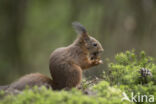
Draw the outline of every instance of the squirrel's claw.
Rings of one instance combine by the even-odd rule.
[[[100,62],[98,63],[103,64],[103,61],[101,60],[98,61]]]
[[[92,60],[92,64],[96,65],[100,64],[103,64],[103,61],[101,60]]]

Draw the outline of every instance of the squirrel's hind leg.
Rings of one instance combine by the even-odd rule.
[[[55,90],[66,89],[70,89],[74,87],[75,87],[80,84],[82,76],[82,70],[78,65],[72,64],[71,66],[71,64],[67,66],[64,68],[68,68],[63,70],[65,71],[60,71],[58,74],[57,72],[57,76],[53,76],[53,89]],[[52,73],[55,75],[56,75],[56,74]]]
[[[80,84],[82,77],[82,69],[77,65],[73,64],[71,70],[71,72],[69,74],[70,78],[69,76],[66,83],[67,87],[69,87],[70,88],[78,86]]]

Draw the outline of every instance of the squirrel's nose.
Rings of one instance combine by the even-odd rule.
[[[102,47],[99,51],[99,52],[103,52],[104,50]]]

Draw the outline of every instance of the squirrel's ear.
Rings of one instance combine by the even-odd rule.
[[[87,32],[84,26],[78,22],[73,22],[72,25],[76,32],[76,33],[81,35],[88,36],[87,33]]]

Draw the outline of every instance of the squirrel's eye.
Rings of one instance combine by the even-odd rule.
[[[97,43],[93,43],[93,46],[97,46]]]

